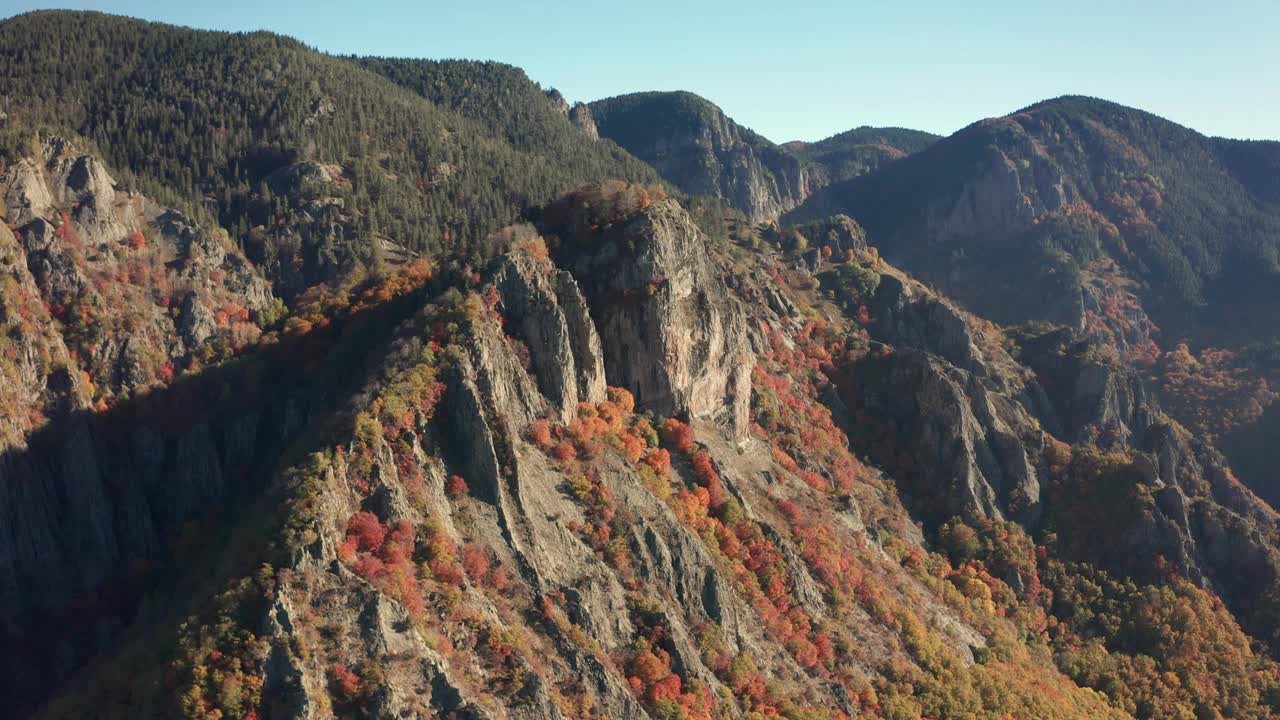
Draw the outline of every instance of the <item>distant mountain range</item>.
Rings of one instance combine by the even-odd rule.
[[[654,92],[631,94],[593,102],[590,107],[600,133],[653,166],[667,180],[689,194],[717,197],[758,222],[795,208],[818,188],[869,172],[883,164],[923,148],[938,138],[927,133],[893,128],[858,128],[813,144],[789,143],[780,147],[727,117],[720,108],[703,98],[688,92]]]

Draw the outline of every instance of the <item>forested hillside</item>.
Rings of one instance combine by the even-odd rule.
[[[287,38],[264,33],[236,34],[198,31],[97,14],[30,13],[0,24],[0,93],[8,103],[0,155],[8,164],[33,151],[33,135],[43,128],[76,133],[96,146],[125,182],[200,219],[224,227],[265,266],[303,256],[309,281],[332,276],[331,265],[347,265],[347,256],[372,263],[379,238],[412,252],[439,252],[474,247],[477,240],[518,217],[522,210],[587,181],[613,178],[656,181],[653,171],[605,143],[572,142],[573,126],[530,100],[538,89],[521,76],[480,63],[438,63],[391,72],[389,65],[326,56]],[[477,100],[496,112],[482,113],[458,98],[475,97],[474,88],[487,88],[493,99],[518,92],[505,103]],[[408,89],[365,68],[385,69]],[[320,166],[297,173],[300,163]]]
[[[1280,143],[1209,138],[1149,113],[1090,98],[1068,97],[1040,103],[1008,116],[981,121],[881,171],[824,188],[791,215],[792,221],[843,211],[861,222],[884,255],[933,283],[974,310],[1001,323],[1049,322],[1071,327],[1102,342],[1139,368],[1178,419],[1211,441],[1222,440],[1245,481],[1274,501],[1280,492],[1269,466],[1264,417],[1275,400],[1276,370],[1268,349],[1280,336],[1274,317],[1280,295],[1280,214],[1275,185]]]

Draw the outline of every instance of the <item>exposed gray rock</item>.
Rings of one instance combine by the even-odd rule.
[[[589,138],[594,141],[599,139],[599,132],[591,112],[590,106],[584,103],[579,102],[574,104],[568,115],[571,122]]]
[[[574,417],[579,402],[597,403],[605,398],[605,383],[601,345],[576,282],[568,273],[558,271],[550,262],[513,252],[502,259],[494,275],[494,283],[501,294],[507,331],[527,345],[533,370],[542,392],[548,399],[561,421],[567,423]]]
[[[548,99],[551,103],[554,109],[561,114],[567,117],[570,111],[570,105],[559,90],[554,88],[549,88],[545,93]]]
[[[44,216],[49,210],[53,201],[36,162],[29,158],[23,158],[8,170],[8,188],[4,200],[7,211],[7,221],[11,224],[19,226],[24,225],[37,217]]]
[[[196,348],[218,330],[212,311],[203,303],[199,301],[198,296],[194,293],[190,293],[184,298],[178,317],[178,329],[180,336],[189,348]]]
[[[654,204],[621,226],[613,228],[567,259],[568,266],[588,298],[602,339],[610,383],[630,389],[639,405],[662,414],[688,413],[696,418],[722,414],[739,438],[746,437],[752,361],[746,316],[740,302],[729,291],[708,257],[705,236],[684,210],[672,199]]]
[[[336,165],[328,165],[312,161],[303,161],[284,166],[270,173],[264,180],[272,192],[305,200],[315,199],[331,191],[331,185],[343,176],[341,168]]]
[[[987,388],[979,378],[940,359],[912,349],[902,349],[872,362],[874,369],[859,380],[860,412],[878,418],[906,452],[914,454],[916,466],[928,475],[928,484],[915,490],[943,501],[942,513],[956,513],[971,518],[1002,518],[1007,514],[1031,523],[1039,513],[1040,485],[1034,465],[1039,435],[1026,411],[1014,401]]]
[[[38,218],[19,230],[25,252],[27,265],[45,297],[58,298],[72,298],[83,295],[89,282],[65,244],[57,236],[57,229],[49,222],[42,218]]]
[[[988,375],[982,354],[976,346],[967,320],[949,303],[894,274],[881,274],[880,284],[871,306],[875,335],[899,346],[916,348],[938,356],[955,366],[982,376]]]
[[[827,218],[796,227],[794,230],[802,235],[812,248],[830,247],[836,256],[843,256],[849,251],[860,252],[868,250],[866,232],[856,221],[844,214],[838,214]]]

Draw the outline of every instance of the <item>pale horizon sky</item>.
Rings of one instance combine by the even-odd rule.
[[[774,141],[817,140],[860,125],[909,127],[946,135],[982,118],[1006,114],[1044,99],[1067,94],[1092,95],[1146,110],[1210,135],[1258,139],[1280,139],[1280,6],[1275,0],[1137,2],[1130,0],[1055,2],[805,2],[649,0],[645,3],[468,1],[401,3],[379,0],[249,2],[233,0],[198,5],[151,0],[55,3],[0,0],[0,17],[51,7],[90,9],[200,28],[238,31],[267,30],[289,35],[328,53],[496,60],[519,66],[544,87],[557,87],[571,102],[645,90],[688,90],[710,99],[734,119]]]

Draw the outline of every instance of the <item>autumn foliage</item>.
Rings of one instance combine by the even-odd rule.
[[[447,493],[452,497],[457,498],[468,495],[468,486],[464,478],[458,475],[451,475],[447,483],[446,488]]]
[[[357,699],[360,693],[360,678],[343,664],[335,662],[328,668],[328,676],[335,695],[340,702],[351,702]]]
[[[687,424],[675,418],[668,418],[661,423],[660,432],[663,441],[681,453],[690,453],[694,446],[694,436],[692,428]]]
[[[416,579],[416,568],[413,559],[416,531],[407,520],[400,520],[393,529],[388,529],[373,512],[362,511],[354,514],[348,522],[345,539],[338,549],[339,558],[361,576],[383,591],[399,599],[411,614],[421,613],[424,608],[424,600]]]
[[[1194,356],[1184,342],[1159,358],[1156,378],[1165,405],[1177,419],[1209,438],[1218,438],[1238,428],[1256,422],[1277,396],[1264,374],[1251,368],[1230,350],[1206,348]]]

